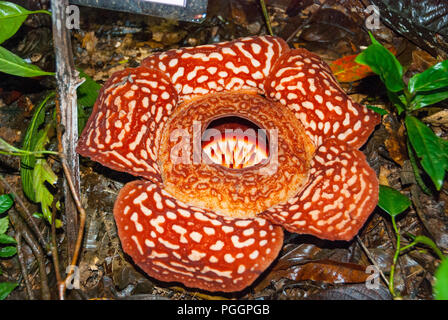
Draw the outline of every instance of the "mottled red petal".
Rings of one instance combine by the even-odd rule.
[[[161,181],[160,172],[157,162],[157,158],[160,137],[165,123],[177,104],[177,94],[169,81],[164,74],[159,71],[142,67],[132,69],[127,69],[114,73],[103,87],[97,100],[94,109],[78,142],[77,152],[112,169],[125,172],[155,181]]]
[[[134,181],[126,185],[120,192],[114,207],[114,213],[119,235],[124,251],[131,256],[135,263],[149,275],[159,280],[169,282],[180,282],[188,286],[213,291],[229,292],[242,290],[249,285],[266,269],[279,253],[283,242],[283,232],[281,228],[274,226],[264,219],[259,218],[247,220],[224,217],[181,203],[154,184],[147,181]]]
[[[296,49],[285,53],[277,62],[266,81],[265,89],[266,96],[279,101],[295,112],[296,117],[300,119],[305,128],[317,146],[328,139],[335,138],[346,143],[355,148],[362,146],[380,121],[380,116],[366,107],[354,102],[340,87],[327,64],[316,55],[304,49]]]
[[[150,56],[143,61],[142,65],[157,68],[167,74],[178,92],[180,100],[186,100],[212,92],[243,90],[249,90],[263,92],[265,80],[277,59],[285,52],[290,50],[286,42],[282,38],[268,36],[242,38],[234,41],[172,50]]]
[[[335,139],[331,139],[319,147],[312,161],[311,175],[308,183],[300,193],[285,204],[278,205],[261,214],[261,216],[281,225],[291,232],[302,234],[310,234],[323,239],[336,240],[351,240],[358,232],[376,206],[378,199],[378,182],[375,172],[368,164],[363,153]]]

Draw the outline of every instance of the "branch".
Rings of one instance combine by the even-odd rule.
[[[80,83],[78,73],[74,67],[71,43],[70,31],[66,26],[66,9],[68,6],[68,0],[51,0],[53,32],[53,38],[56,62],[57,98],[60,108],[59,124],[64,130],[61,137],[62,151],[60,148],[61,157],[66,159],[67,164],[71,169],[71,178],[75,192],[78,193],[80,189],[79,164],[79,160],[75,150],[78,137],[78,130],[77,97],[76,90]],[[64,182],[65,206],[67,244],[67,256],[69,260],[74,253],[77,239],[78,229],[78,223],[76,206],[69,187],[66,180]]]

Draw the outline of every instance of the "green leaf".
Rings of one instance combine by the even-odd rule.
[[[80,72],[80,77],[86,80],[78,87],[77,92],[78,104],[84,107],[89,107],[93,106],[98,96],[100,88],[101,90],[101,85],[96,82],[89,76],[80,69],[76,69]]]
[[[411,78],[408,85],[409,91],[413,94],[417,92],[424,92],[431,91],[443,88],[448,87],[448,60],[438,63],[432,67],[429,68],[423,72],[415,75]]]
[[[17,286],[19,284],[15,283],[7,282],[2,282],[4,283],[0,283],[0,300],[4,300]]]
[[[54,197],[48,188],[47,184],[54,185],[57,181],[57,177],[48,164],[44,157],[26,156],[21,157],[21,173],[23,188],[24,192],[29,199],[33,201],[41,204],[43,216],[51,223],[51,219],[52,215],[51,208]],[[46,145],[49,141],[48,132],[52,126],[51,122],[43,129],[39,130],[45,120],[45,112],[48,100],[54,96],[54,91],[46,97],[36,110],[26,133],[23,145],[23,150],[36,151],[44,150]]]
[[[11,2],[4,1],[0,1],[0,44],[15,34],[25,20],[29,14],[36,13],[43,13],[52,14],[45,10],[33,11],[29,11],[18,5]]]
[[[24,77],[32,77],[46,75],[54,75],[54,73],[48,72],[43,71],[38,67],[34,65],[26,63],[23,59],[6,49],[0,46],[0,72],[2,72],[13,75]]]
[[[8,247],[4,247],[0,248],[0,258],[7,258],[12,256],[16,254],[17,252],[17,251],[16,247],[12,246],[6,246]]]
[[[101,85],[94,81],[91,77],[84,73],[81,69],[76,69],[80,72],[80,77],[85,79],[82,85],[77,89],[78,105],[78,135],[80,135],[86,124],[91,112],[91,108],[95,103],[99,94],[99,90],[101,89]]]
[[[15,34],[27,17],[29,12],[29,11],[13,3],[4,1],[0,1],[0,43],[1,43],[8,39]]]
[[[0,214],[5,212],[11,208],[13,204],[13,198],[8,194],[2,194],[4,195],[0,195]]]
[[[51,208],[54,197],[47,187],[46,182],[53,186],[57,181],[57,175],[53,172],[51,168],[48,164],[46,158],[37,158],[33,171],[32,179],[33,185],[35,192],[35,201],[41,204],[43,214],[46,219],[51,223],[51,219],[52,215]],[[51,127],[51,123],[43,130],[39,131],[38,136],[38,140],[36,144],[36,148],[43,149],[48,142],[48,132]]]
[[[392,92],[388,90],[387,93],[389,99],[393,104],[396,108],[398,112],[398,114],[401,114],[406,108],[407,103],[404,94],[401,93],[401,94],[394,92]]]
[[[38,159],[33,174],[33,179],[34,185],[36,189],[36,202],[41,203],[42,211],[45,218],[51,223],[52,212],[51,209],[53,201],[54,196],[45,185],[45,181],[53,185],[57,182],[57,177],[48,164],[45,159]]]
[[[379,199],[378,206],[385,211],[390,215],[394,217],[401,213],[408,208],[412,204],[409,198],[403,195],[398,191],[388,186],[380,185],[379,188]]]
[[[13,238],[5,234],[0,234],[0,244],[16,244],[16,240]]]
[[[426,106],[434,104],[442,101],[446,99],[448,99],[448,88],[445,89],[447,90],[441,90],[430,92],[417,93],[411,102],[409,110],[412,111],[422,108]]]
[[[409,138],[410,141],[417,155],[421,160],[420,162],[423,168],[431,178],[438,191],[442,186],[446,170],[448,170],[448,142],[436,136],[432,130],[419,120],[412,116],[407,116],[405,122]]]
[[[383,115],[387,115],[389,112],[386,110],[382,108],[374,106],[368,105],[366,105],[367,108],[383,116]]]
[[[0,219],[0,234],[4,234],[7,230],[9,226],[9,219],[6,215],[6,217]]]
[[[373,43],[355,59],[356,62],[370,67],[374,73],[378,74],[388,90],[394,92],[400,91],[404,89],[404,83],[402,79],[403,75],[403,68],[394,55],[371,36]]]
[[[28,151],[35,151],[39,150],[37,145],[38,137],[38,131],[40,127],[45,121],[45,112],[47,105],[48,100],[54,97],[54,92],[49,93],[35,111],[26,132],[22,148]],[[28,198],[34,202],[36,202],[35,192],[33,180],[33,171],[35,167],[36,161],[36,157],[33,155],[21,157],[21,162],[20,171],[22,182],[23,190],[25,194]]]
[[[426,185],[422,178],[421,171],[418,165],[415,153],[411,145],[408,137],[407,141],[406,141],[409,158],[414,174],[415,180],[422,190],[422,191],[428,195],[432,195],[431,189],[428,187]]]
[[[435,276],[436,280],[434,288],[434,293],[436,301],[437,300],[448,300],[448,259],[445,258],[441,263],[440,265],[436,271]]]

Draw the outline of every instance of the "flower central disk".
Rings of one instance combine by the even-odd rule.
[[[280,105],[254,94],[240,93],[214,93],[179,106],[166,124],[162,136],[158,157],[160,163],[165,190],[185,203],[214,211],[222,215],[243,218],[253,217],[278,203],[283,203],[300,191],[309,176],[310,163],[315,147],[292,112]],[[253,126],[236,125],[232,128],[228,123],[219,124],[219,119],[242,119]]]
[[[269,156],[269,145],[267,139],[266,131],[260,128],[248,120],[238,117],[233,116],[220,118],[212,121],[205,131],[202,137],[202,149],[206,156],[215,163],[233,169],[241,169],[253,166],[267,160]]]

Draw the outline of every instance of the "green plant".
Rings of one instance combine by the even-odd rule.
[[[437,300],[448,300],[448,259],[444,259],[441,263],[437,270],[435,274],[436,282],[434,288],[434,295]]]
[[[50,92],[44,99],[35,112],[28,128],[23,142],[22,149],[15,148],[0,138],[0,153],[10,155],[16,155],[21,157],[21,176],[24,193],[30,200],[41,205],[42,214],[37,212],[36,216],[43,217],[51,223],[52,214],[51,209],[54,197],[49,189],[49,185],[55,185],[57,181],[57,176],[53,171],[44,155],[59,153],[44,150],[49,141],[49,132],[55,128],[55,120],[45,123],[45,116],[49,103],[55,96],[54,92]],[[29,11],[15,4],[5,1],[0,1],[0,43],[8,39],[16,33],[29,14],[43,13],[52,14],[45,10]],[[36,66],[27,63],[21,58],[0,46],[0,71],[22,77],[31,77],[45,75],[54,75],[54,73],[44,72]],[[78,70],[85,81],[78,89],[79,127],[81,131],[87,120],[90,109],[97,98],[100,86],[81,70]],[[56,225],[60,225],[60,221],[56,221]]]
[[[54,197],[48,188],[47,184],[51,185],[55,185],[57,181],[57,175],[54,173],[46,159],[42,154],[40,155],[31,154],[21,156],[21,165],[20,172],[22,180],[23,191],[28,198],[32,201],[41,204],[42,214],[44,218],[51,223],[52,213],[51,209]],[[45,125],[45,112],[48,106],[48,101],[54,97],[54,92],[50,92],[35,111],[25,135],[22,148],[27,151],[36,152],[40,150],[44,150],[49,141],[48,133],[55,125],[53,120]]]
[[[412,202],[398,191],[388,186],[380,185],[379,194],[379,201],[378,206],[390,215],[394,231],[396,235],[396,248],[389,276],[389,290],[394,297],[398,297],[395,291],[394,284],[394,278],[396,265],[398,261],[399,256],[406,251],[418,245],[426,245],[432,249],[442,261],[442,265],[444,265],[445,257],[435,243],[429,238],[425,236],[418,236],[408,235],[412,239],[411,243],[403,247],[401,245],[401,234],[396,222],[396,217],[407,209],[408,209]],[[438,281],[437,291],[447,295],[448,291],[448,285],[447,281],[448,275],[448,268],[444,266],[444,269],[439,268],[438,275],[439,273],[439,279],[443,279],[442,281]]]
[[[15,239],[11,237],[6,234],[9,226],[9,218],[10,217],[6,216],[0,219],[0,258],[8,258],[14,256],[17,252],[16,243]],[[14,289],[18,284],[10,282],[0,282],[0,300],[5,299]],[[12,207],[13,203],[13,198],[9,194],[0,195],[0,214],[4,213]],[[0,272],[1,275],[1,269]]]
[[[29,14],[43,13],[51,15],[51,13],[45,10],[31,11],[27,10],[16,4],[5,1],[0,1],[0,44],[14,35],[21,26]],[[23,59],[6,49],[0,46],[0,72],[2,72],[23,77],[32,77],[46,75],[53,75],[54,73],[44,71],[34,65],[26,63]]]
[[[21,160],[21,166],[20,170],[23,190],[28,199],[39,204],[42,212],[33,214],[36,217],[43,218],[51,224],[52,230],[52,252],[57,279],[59,274],[57,247],[54,227],[60,227],[62,223],[59,219],[54,219],[54,207],[59,211],[60,203],[55,200],[54,193],[51,186],[55,187],[58,177],[53,171],[48,155],[57,155],[65,173],[69,186],[72,186],[71,176],[63,155],[58,152],[45,150],[50,141],[52,130],[57,129],[60,142],[60,127],[57,127],[55,104],[51,105],[57,96],[52,90],[43,100],[35,110],[25,135],[21,148],[14,147],[0,137],[0,154],[19,156]],[[0,1],[0,44],[15,34],[29,14],[40,13],[51,14],[46,10],[30,11],[10,2]],[[100,85],[82,71],[78,69],[84,81],[77,89],[78,105],[78,127],[80,132],[85,125],[91,109],[95,102],[99,93]],[[54,73],[43,71],[36,66],[27,63],[21,58],[4,48],[0,46],[0,72],[22,77],[31,77],[47,75],[54,75]],[[85,212],[73,187],[71,192],[77,204],[77,208],[80,213],[80,227],[78,233],[78,239],[82,239],[85,217]],[[0,300],[5,298],[17,285],[16,283],[1,283],[0,288]],[[76,242],[75,252],[70,263],[75,264],[80,250],[81,240]],[[49,296],[44,289],[45,277],[41,277],[42,283],[43,296]],[[5,254],[12,253],[11,245],[0,250],[5,250]],[[42,261],[36,256],[41,271],[45,267]],[[61,290],[59,295],[64,296],[65,285]],[[66,282],[61,281],[58,286]]]
[[[441,189],[448,166],[448,142],[434,134],[434,132],[416,117],[415,113],[422,108],[442,101],[448,98],[448,60],[439,63],[421,73],[414,75],[406,86],[403,79],[404,69],[394,55],[384,47],[370,33],[372,44],[356,58],[356,62],[370,67],[375,73],[379,75],[386,87],[389,98],[404,121],[407,133],[409,156],[413,165],[416,180],[425,192],[429,192],[420,174],[419,164],[430,177],[437,190]]]

